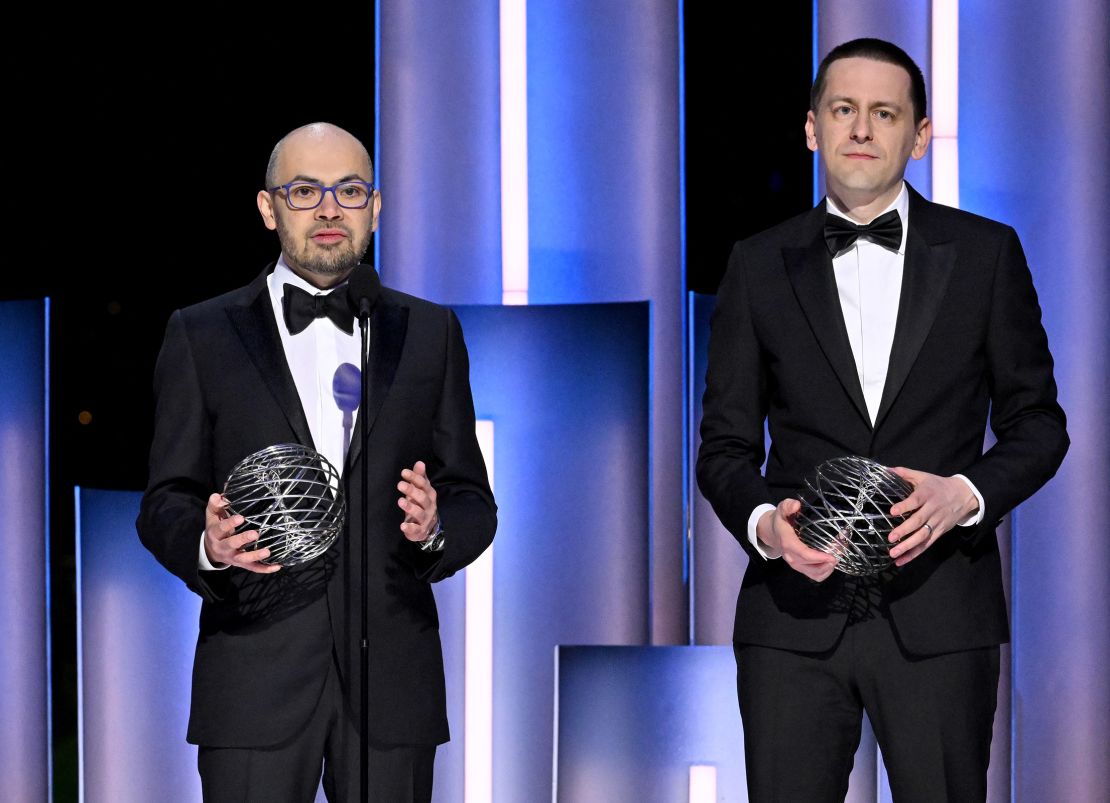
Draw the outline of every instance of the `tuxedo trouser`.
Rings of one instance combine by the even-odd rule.
[[[343,713],[345,708],[334,664],[330,669],[320,703],[308,722],[288,741],[268,748],[216,748],[199,746],[198,763],[205,803],[313,803],[322,775],[324,790],[329,803],[358,803],[360,796],[359,771],[359,735],[356,723]],[[370,746],[368,752],[368,799],[377,803],[427,803],[431,800],[435,745],[418,745],[387,748]]]
[[[895,803],[967,802],[984,800],[999,676],[999,650],[997,646],[926,657],[910,656],[901,648],[885,608],[850,620],[834,649],[823,653],[803,653],[752,645],[737,645],[738,693],[744,732],[745,756],[749,799],[757,803],[789,803],[845,800],[855,752],[861,738],[862,712],[866,711],[879,744]]]

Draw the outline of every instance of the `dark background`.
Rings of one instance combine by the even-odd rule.
[[[129,19],[128,34],[104,17],[49,35],[10,30],[3,59],[5,189],[2,299],[51,297],[52,554],[55,772],[56,801],[76,800],[76,637],[72,486],[143,489],[152,427],[151,376],[166,321],[172,310],[246,284],[279,252],[275,235],[262,226],[255,204],[272,144],[294,127],[317,120],[331,121],[354,133],[374,152],[374,24],[372,4],[360,12],[344,7],[341,21],[262,26],[230,18],[200,19],[185,14],[158,23]],[[802,131],[813,67],[811,4],[798,2],[765,5],[758,31],[739,9],[687,2],[685,11],[687,288],[700,293],[715,293],[732,243],[810,207],[812,200],[812,161]]]

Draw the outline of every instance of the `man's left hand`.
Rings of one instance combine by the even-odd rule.
[[[402,481],[398,483],[397,489],[404,495],[398,499],[398,504],[405,513],[405,518],[400,527],[406,539],[417,543],[425,541],[432,533],[438,519],[437,498],[436,492],[428,478],[424,462],[418,460],[411,469],[404,469],[401,473]]]
[[[891,532],[888,540],[896,545],[891,548],[890,554],[898,567],[903,566],[920,555],[934,543],[938,538],[978,509],[978,503],[967,483],[957,477],[945,477],[895,466],[892,471],[913,485],[914,490],[907,498],[894,505],[890,511],[892,516],[907,516],[906,520]]]

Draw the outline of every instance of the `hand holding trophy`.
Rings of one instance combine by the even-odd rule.
[[[889,515],[890,507],[912,494],[913,486],[884,466],[864,457],[840,457],[823,462],[816,470],[814,480],[808,480],[800,496],[802,507],[796,521],[798,536],[805,544],[837,558],[836,570],[859,577],[873,575],[894,564],[889,552],[892,545],[886,538],[904,517]]]
[[[280,444],[260,450],[241,461],[232,469],[222,494],[229,502],[229,515],[242,515],[245,521],[238,530],[257,530],[260,537],[246,548],[252,549],[269,548],[271,554],[260,562],[288,566],[305,563],[323,554],[336,540],[344,525],[345,505],[338,471],[321,455],[311,448],[296,444]]]

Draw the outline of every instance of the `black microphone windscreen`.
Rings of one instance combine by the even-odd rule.
[[[347,290],[348,294],[348,304],[353,314],[360,316],[368,313],[374,306],[381,292],[381,285],[379,276],[372,266],[365,264],[360,264],[353,269],[348,278]]]

